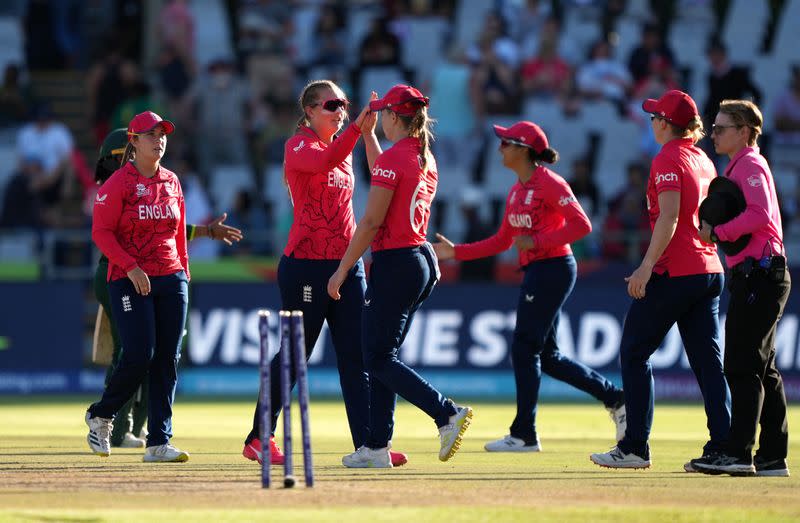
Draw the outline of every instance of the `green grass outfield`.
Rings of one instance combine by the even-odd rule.
[[[800,479],[792,478],[739,478],[683,473],[684,460],[698,455],[705,438],[705,420],[699,405],[657,405],[652,444],[653,467],[646,471],[603,470],[589,462],[588,453],[607,450],[612,444],[614,429],[603,408],[595,404],[541,404],[538,426],[544,452],[536,454],[488,454],[481,449],[485,441],[505,434],[514,410],[511,404],[474,403],[475,418],[460,451],[446,464],[437,460],[438,440],[435,426],[423,413],[402,402],[398,408],[394,448],[409,453],[409,464],[392,470],[350,470],[340,466],[341,455],[352,450],[343,408],[339,402],[314,402],[311,423],[317,485],[313,488],[261,490],[258,466],[241,458],[242,440],[249,429],[252,412],[251,401],[204,401],[179,398],[175,404],[173,444],[192,453],[186,464],[142,464],[140,450],[115,450],[109,459],[90,455],[85,440],[84,410],[92,398],[0,398],[0,521],[144,522],[245,521],[328,521],[343,523],[388,521],[423,522],[521,521],[594,522],[759,522],[800,521]],[[800,467],[800,446],[792,441],[789,464]],[[800,408],[791,408],[789,427],[800,428]],[[300,478],[299,432],[296,427],[295,467]],[[280,485],[279,468],[273,467],[273,476]]]

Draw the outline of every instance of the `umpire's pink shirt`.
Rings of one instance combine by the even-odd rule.
[[[751,233],[753,238],[739,254],[725,257],[729,268],[739,264],[748,256],[757,259],[774,254],[783,254],[784,250],[782,244],[783,238],[781,217],[773,178],[766,159],[760,155],[759,147],[745,147],[732,158],[725,171],[724,175],[736,183],[743,192],[747,205],[744,212],[729,222],[715,227],[714,231],[721,241],[734,241],[744,234]]]

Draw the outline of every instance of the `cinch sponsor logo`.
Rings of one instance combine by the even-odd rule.
[[[347,174],[335,171],[328,172],[327,183],[328,187],[343,189],[353,189],[353,181],[351,176]]]
[[[522,228],[532,228],[532,220],[529,214],[509,214],[509,222],[513,227]]]
[[[379,168],[375,166],[372,171],[372,175],[389,179],[394,180],[396,179],[396,174],[394,170],[384,169]]]
[[[139,205],[138,212],[138,217],[140,220],[149,219],[176,219],[179,217],[179,213],[172,206],[166,205]]]
[[[663,174],[659,174],[656,176],[655,183],[657,185],[663,182],[673,182],[678,181],[678,175],[674,173],[667,173]]]

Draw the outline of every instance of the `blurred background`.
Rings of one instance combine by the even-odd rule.
[[[147,108],[177,123],[163,163],[182,178],[189,223],[206,223],[222,212],[246,234],[244,242],[229,248],[203,238],[191,243],[192,299],[179,388],[181,394],[254,394],[257,389],[257,309],[280,307],[273,276],[291,223],[291,206],[282,182],[282,148],[300,113],[296,98],[307,81],[327,77],[342,86],[359,111],[373,89],[382,95],[394,83],[411,83],[430,96],[440,183],[428,233],[441,232],[456,241],[475,241],[496,231],[514,175],[502,166],[491,126],[529,119],[543,127],[562,159],[553,168],[569,181],[594,225],[593,233],[573,246],[581,274],[559,330],[563,351],[618,379],[618,345],[628,300],[622,279],[640,260],[650,236],[643,196],[651,159],[659,150],[640,102],[678,87],[694,97],[709,129],[722,98],[748,98],[760,105],[766,121],[760,144],[771,165],[781,199],[787,254],[792,269],[800,262],[800,227],[796,217],[800,198],[800,0],[5,0],[0,5],[0,272],[0,393],[100,391],[104,369],[90,364],[91,335],[97,308],[89,285],[99,255],[90,238],[94,162],[104,136]],[[443,266],[444,281],[418,317],[401,355],[448,392],[500,398],[514,396],[508,353],[516,299],[516,252],[510,251],[494,259]],[[675,329],[653,358],[660,397],[695,398],[699,395]],[[800,398],[799,303],[791,297],[778,331],[778,358],[790,398]],[[324,338],[312,357],[312,394],[339,394],[330,340]],[[369,186],[365,154],[355,149],[355,216],[361,216]],[[562,397],[570,391],[546,380],[542,396]],[[721,172],[726,163],[705,140],[701,142]]]

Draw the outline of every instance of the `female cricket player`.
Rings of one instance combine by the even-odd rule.
[[[438,264],[434,251],[426,239],[431,204],[437,187],[438,176],[435,161],[430,151],[432,136],[427,112],[428,100],[416,88],[396,84],[379,101],[374,94],[368,108],[374,112],[381,111],[381,121],[384,134],[394,145],[383,153],[374,134],[377,114],[366,114],[362,126],[372,179],[366,210],[338,267],[328,283],[326,292],[335,300],[343,300],[348,276],[371,243],[373,258],[362,318],[363,357],[370,379],[369,439],[355,451],[342,459],[344,466],[359,468],[392,468],[389,447],[393,431],[396,394],[400,395],[434,419],[440,435],[439,460],[446,461],[455,454],[472,416],[472,408],[454,404],[398,359],[398,353],[418,309],[431,292],[438,279]]]
[[[354,448],[364,445],[369,436],[369,397],[370,383],[362,361],[361,338],[361,319],[366,287],[364,267],[360,259],[354,260],[342,281],[342,300],[331,300],[326,291],[327,282],[339,265],[355,229],[352,201],[354,182],[351,152],[362,133],[361,128],[371,116],[367,108],[337,137],[346,120],[349,103],[340,87],[328,79],[310,82],[303,90],[299,99],[301,115],[296,134],[285,143],[284,164],[285,176],[294,210],[294,218],[287,243],[278,266],[278,280],[283,310],[303,310],[306,356],[310,356],[324,323],[327,319],[335,348],[341,388]],[[246,439],[243,454],[248,459],[261,461],[260,432],[257,403],[252,428]],[[280,358],[278,354],[271,363],[271,390],[273,407],[281,405]],[[283,454],[270,436],[270,458],[272,464],[283,464]],[[406,454],[391,451],[392,462],[397,466],[407,462]],[[273,408],[271,423],[273,435],[281,409]]]
[[[434,246],[440,259],[470,260],[498,254],[515,245],[519,251],[519,263],[525,274],[517,302],[517,317],[511,351],[516,386],[517,412],[508,435],[485,444],[485,450],[491,452],[539,452],[541,447],[535,424],[541,373],[546,373],[591,395],[604,403],[617,427],[618,436],[624,433],[625,419],[624,397],[622,391],[596,372],[560,353],[557,343],[557,330],[562,307],[572,290],[576,279],[576,263],[569,245],[591,232],[591,223],[565,180],[542,164],[556,162],[559,154],[550,147],[546,136],[539,126],[529,121],[521,121],[508,128],[494,126],[495,133],[500,139],[499,146],[504,165],[516,173],[518,180],[512,187],[507,198],[504,218],[498,232],[489,238],[474,243],[455,245],[442,235]]]
[[[777,323],[783,313],[791,287],[791,278],[786,266],[780,210],[774,180],[767,161],[760,153],[757,143],[763,124],[761,110],[751,102],[743,100],[723,100],[712,128],[712,138],[717,154],[727,154],[731,160],[723,174],[741,188],[747,205],[745,211],[730,221],[713,227],[703,221],[700,236],[704,242],[731,241],[750,233],[752,238],[739,253],[725,257],[730,271],[730,299],[727,312],[725,344],[724,369],[732,396],[732,412],[730,434],[722,454],[692,460],[692,466],[700,472],[785,477],[790,475],[786,460],[788,448],[787,406],[782,378],[775,362],[775,339]],[[759,449],[752,458],[757,427],[760,423]]]
[[[173,433],[171,420],[180,346],[187,312],[189,275],[184,200],[178,177],[160,165],[167,143],[167,136],[174,131],[174,124],[147,110],[135,116],[127,127],[128,140],[122,166],[99,189],[94,202],[92,237],[99,249],[109,258],[108,287],[110,306],[124,350],[100,401],[90,406],[85,417],[89,430],[87,440],[93,452],[102,456],[110,455],[110,435],[113,417],[134,394],[146,375],[149,381],[148,430],[144,462],[185,462],[190,456],[168,443]]]
[[[652,233],[650,244],[640,266],[626,280],[628,294],[633,298],[624,323],[620,351],[621,369],[627,415],[626,434],[610,452],[591,454],[590,459],[598,465],[613,468],[648,468],[651,463],[648,442],[653,419],[654,401],[654,382],[649,358],[657,349],[673,325],[677,323],[690,365],[697,379],[704,401],[710,438],[703,448],[704,457],[722,451],[730,426],[730,397],[722,369],[718,318],[720,294],[724,286],[724,277],[716,246],[702,242],[698,236],[698,209],[716,172],[712,163],[702,150],[695,145],[703,135],[703,126],[694,101],[685,92],[670,90],[659,99],[648,99],[643,104],[644,111],[650,114],[655,140],[663,146],[652,162],[646,195]],[[683,466],[687,472],[694,472],[690,461]]]
[[[116,414],[110,439],[111,447],[141,448],[145,446],[145,440],[137,436],[143,433],[143,429],[147,416],[147,380],[144,380],[137,394],[122,407]],[[95,182],[101,186],[114,172],[120,168],[128,139],[126,128],[114,129],[105,139],[100,149],[95,171]],[[113,320],[109,296],[107,279],[109,260],[105,255],[101,255],[95,274],[93,284],[95,296],[109,318],[113,346],[112,363],[109,367],[106,376],[106,385],[121,357],[122,347],[116,326]],[[229,245],[242,239],[242,234],[239,229],[225,225],[226,213],[215,219],[207,225],[187,224],[187,237],[190,242],[193,238],[207,237],[224,242]]]

